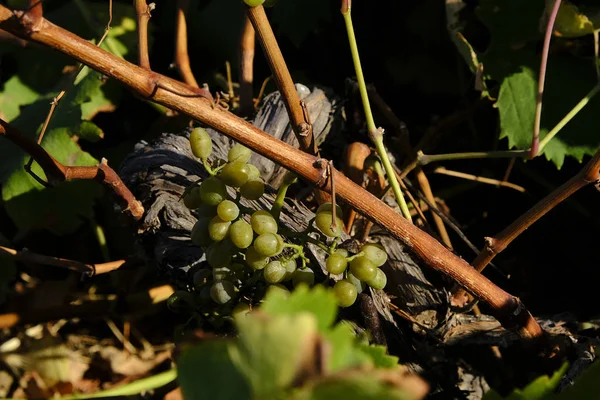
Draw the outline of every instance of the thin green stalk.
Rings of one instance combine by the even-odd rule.
[[[369,135],[376,148],[378,154],[382,162],[388,178],[389,182],[392,187],[394,194],[404,217],[412,223],[412,218],[396,177],[384,144],[382,130],[376,127],[370,106],[367,89],[363,73],[359,55],[354,31],[351,16],[351,6],[341,8],[345,23],[353,61],[360,93],[364,109]]]
[[[270,212],[277,221],[281,211],[283,207],[288,188],[297,181],[297,177],[293,174],[286,177],[279,187],[278,191]]]
[[[95,235],[99,244],[102,256],[104,261],[106,262],[110,261],[110,256],[105,234],[103,228],[94,221],[92,219],[92,226],[95,232]]]
[[[478,152],[456,153],[429,155],[424,154],[420,152],[417,157],[420,165],[423,166],[433,162],[454,160],[475,159],[503,158],[520,157],[528,157],[529,150],[519,150],[513,151],[509,150],[507,151],[498,151]]]
[[[571,111],[540,141],[539,152],[540,154],[544,148],[564,126],[580,112],[591,100],[600,90],[600,83],[597,83],[592,89]]]

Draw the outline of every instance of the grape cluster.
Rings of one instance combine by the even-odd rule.
[[[256,211],[245,207],[240,202],[241,198],[255,201],[263,195],[265,186],[256,167],[248,163],[252,151],[237,143],[228,152],[227,159],[214,168],[207,161],[212,153],[212,141],[205,129],[197,128],[191,132],[190,141],[193,154],[201,159],[210,176],[199,185],[194,184],[185,191],[183,198],[184,205],[195,211],[198,219],[191,232],[191,241],[205,250],[206,260],[212,270],[202,268],[194,276],[194,285],[200,292],[200,297],[209,298],[219,305],[232,305],[232,314],[248,312],[249,305],[242,301],[233,307],[248,287],[263,282],[269,286],[269,290],[287,291],[286,285],[289,281],[294,287],[301,284],[314,285],[316,273],[307,266],[308,259],[304,254],[304,246],[309,240],[316,241],[308,235],[318,231],[332,240],[330,245],[318,242],[319,247],[330,254],[326,261],[326,270],[333,275],[345,274],[346,278],[335,283],[333,290],[340,306],[347,307],[354,303],[358,295],[367,285],[380,290],[386,285],[386,276],[379,268],[387,261],[387,254],[379,244],[364,244],[358,254],[350,255],[347,250],[336,248],[344,228],[341,207],[327,202],[318,208],[314,220],[315,231],[311,223],[306,231],[294,236],[301,244],[286,243],[279,227],[278,212],[263,210]],[[236,196],[230,197],[227,187],[235,189]]]

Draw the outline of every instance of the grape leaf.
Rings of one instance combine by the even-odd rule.
[[[185,349],[177,361],[178,379],[185,399],[209,399],[214,400],[251,399],[250,389],[245,379],[233,363],[229,355],[230,342],[222,341],[210,341]]]
[[[0,93],[0,115],[4,120],[9,121],[13,119],[19,115],[21,106],[28,104],[34,101],[38,98],[39,94],[22,82],[19,77],[15,75],[10,78],[4,85],[4,89]]]
[[[397,366],[399,359],[395,356],[391,356],[387,354],[387,349],[385,346],[377,345],[361,344],[359,347],[361,351],[368,355],[375,367],[380,368],[392,368]]]
[[[537,378],[523,389],[515,389],[509,396],[505,398],[501,396],[495,391],[493,389],[489,391],[483,396],[483,400],[542,400],[554,398],[553,394],[559,383],[561,378],[567,370],[568,364],[564,363],[562,367],[551,376],[542,376]],[[581,397],[568,397],[575,399],[584,399]]]
[[[577,6],[567,1],[562,1],[554,24],[554,29],[553,33],[558,36],[567,37],[577,37],[592,34],[594,30],[594,21],[590,20],[585,14],[581,12]],[[546,15],[548,15],[554,4],[554,0],[546,0],[546,7],[548,11]]]
[[[372,364],[369,356],[364,352],[360,351],[357,347],[357,338],[351,326],[342,322],[325,332],[324,336],[331,346],[331,353],[329,361],[329,372],[334,373],[349,368]]]
[[[261,306],[261,311],[273,315],[288,315],[303,312],[310,312],[314,314],[317,320],[317,325],[320,332],[324,332],[331,326],[335,319],[337,311],[337,307],[335,297],[332,292],[319,285],[311,289],[304,285],[295,289],[290,296],[286,298],[281,292],[275,292],[271,295],[267,296],[264,302]]]
[[[294,380],[314,352],[317,339],[317,320],[311,313],[305,312],[292,315],[270,315],[257,312],[236,320],[239,336],[237,340],[237,346],[230,347],[229,352],[231,359],[241,373],[245,376],[251,387],[255,398],[270,398],[286,389]]]

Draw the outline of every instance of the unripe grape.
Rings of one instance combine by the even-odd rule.
[[[363,245],[360,251],[365,253],[364,257],[370,260],[375,266],[380,267],[386,263],[388,256],[383,246],[379,244],[372,243],[368,243]]]
[[[248,174],[248,179],[251,180],[260,178],[260,172],[257,167],[251,164],[247,164]]]
[[[232,245],[226,241],[220,241],[212,244],[207,248],[206,253],[206,258],[209,265],[214,268],[222,267],[230,264],[232,256]]]
[[[193,306],[194,301],[192,296],[189,292],[178,290],[173,293],[167,300],[167,307],[173,311],[178,312],[189,306]]]
[[[252,311],[248,304],[244,302],[240,302],[233,309],[231,314],[234,319],[247,317],[245,316]]]
[[[249,247],[252,243],[254,234],[251,226],[245,221],[240,219],[232,224],[229,231],[230,238],[233,243],[237,248],[244,249]]]
[[[240,187],[240,194],[245,198],[251,200],[258,200],[264,193],[265,186],[262,180],[260,179],[250,179]]]
[[[370,261],[365,257],[361,256],[353,259],[350,263],[350,270],[353,275],[360,280],[365,282],[375,278],[377,271],[377,267]]]
[[[204,284],[205,284],[207,280],[211,277],[212,273],[212,271],[208,269],[201,269],[196,272],[195,273],[193,277],[193,282],[195,287],[199,287]]]
[[[254,231],[259,235],[266,233],[277,233],[278,229],[278,225],[275,219],[268,211],[264,210],[259,210],[252,214],[251,219],[251,224]]]
[[[200,196],[199,187],[193,187],[184,195],[183,200],[185,206],[189,209],[195,209],[201,206],[202,204],[202,200]]]
[[[227,196],[225,184],[219,179],[215,177],[209,177],[203,181],[200,187],[199,193],[201,198],[204,203],[209,205],[216,206],[221,202],[226,199]]]
[[[387,277],[385,273],[381,270],[377,268],[377,272],[376,277],[366,282],[372,288],[381,290],[384,289],[387,283]]]
[[[207,159],[211,155],[212,151],[212,142],[210,137],[206,130],[202,128],[196,128],[191,131],[190,137],[190,143],[193,154],[197,157],[203,159]]]
[[[210,290],[211,297],[215,302],[219,304],[223,304],[227,303],[232,300],[235,296],[235,291],[236,293],[235,287],[231,282],[227,281],[218,281],[213,284]]]
[[[276,256],[279,245],[278,239],[276,234],[270,233],[264,233],[256,238],[254,242],[254,247],[257,252],[263,256],[268,257]]]
[[[297,268],[297,264],[295,259],[294,259],[282,262],[282,264],[284,267],[286,271],[283,281],[288,281],[292,279],[293,274],[296,270]]]
[[[278,283],[282,281],[286,274],[286,270],[283,266],[281,262],[276,260],[277,261],[272,261],[267,264],[263,271],[263,276],[266,282],[274,284],[274,283]]]
[[[224,221],[232,221],[238,218],[240,212],[239,208],[236,203],[230,200],[223,200],[217,207],[217,213],[220,218]]]
[[[246,147],[238,143],[231,147],[228,153],[228,161],[231,162],[238,161],[243,163],[247,163],[251,156],[252,151]]]
[[[306,284],[311,287],[314,283],[314,272],[309,268],[295,269],[297,270],[293,273],[292,280],[293,286],[296,287],[301,284]]]
[[[336,297],[337,302],[340,307],[348,307],[352,305],[356,301],[358,293],[356,288],[354,284],[348,280],[341,280],[336,282],[333,288],[333,291]]]
[[[329,237],[339,237],[342,235],[344,224],[340,217],[341,216],[336,215],[336,223],[335,228],[332,228],[332,220],[333,220],[331,211],[324,211],[316,214],[315,219],[315,224],[320,231],[324,234]]]
[[[266,1],[264,0],[244,0],[244,3],[249,6],[252,7],[253,7],[261,5]]]
[[[231,223],[230,221],[224,221],[218,216],[214,216],[211,220],[208,225],[208,231],[211,239],[218,242],[224,239],[228,236]]]
[[[345,258],[349,256],[349,254],[348,250],[341,248],[339,248],[335,250],[335,253],[340,255],[344,257]]]
[[[326,202],[319,206],[316,212],[316,214],[323,212],[332,212],[333,208],[333,203],[331,202]],[[337,203],[336,205],[336,215],[340,217],[341,218],[343,217],[343,213],[341,208]]]
[[[269,285],[266,291],[265,297],[270,296],[274,293],[280,293],[284,297],[286,298],[291,294],[289,290],[284,286],[280,284],[272,284],[270,285]]]
[[[329,273],[334,274],[341,274],[346,270],[348,263],[345,257],[338,253],[333,253],[326,261],[326,268]]]
[[[267,265],[269,261],[269,257],[263,256],[256,251],[254,247],[250,246],[246,251],[245,258],[246,262],[249,266],[255,270],[259,270],[263,269]]]
[[[211,219],[207,218],[200,218],[195,224],[192,230],[191,235],[191,239],[194,244],[200,247],[206,247],[213,243],[213,241],[210,236],[208,230],[208,226]]]
[[[238,161],[233,162],[229,163],[220,171],[219,178],[227,185],[233,187],[239,187],[248,181],[248,175],[249,169],[246,163]]]

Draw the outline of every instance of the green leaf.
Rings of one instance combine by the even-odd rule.
[[[371,358],[357,346],[358,340],[352,328],[349,324],[343,322],[338,324],[333,328],[322,334],[331,346],[331,353],[328,365],[330,373],[334,373],[349,368],[368,365],[372,365]]]
[[[590,34],[592,34],[594,30],[594,23],[573,4],[567,1],[562,1],[554,24],[554,34],[558,36],[569,37],[578,37]],[[554,4],[554,0],[546,0],[547,14],[548,15]]]
[[[488,391],[484,396],[482,400],[541,400],[554,398],[553,394],[560,382],[560,380],[568,368],[568,364],[564,363],[562,367],[551,376],[542,376],[536,379],[523,389],[515,389],[507,398],[502,398],[498,393],[493,390]],[[583,399],[576,397],[568,397],[574,399]]]
[[[229,355],[230,343],[223,341],[209,341],[189,348],[183,351],[177,363],[178,379],[185,399],[200,399],[221,400],[238,399],[243,400],[252,398],[250,388],[242,375],[233,363]]]
[[[293,381],[298,375],[305,361],[315,349],[315,342],[317,338],[317,321],[314,315],[306,312],[289,315],[278,315],[274,316],[257,312],[236,320],[239,334],[236,347],[230,347],[230,356],[234,364],[250,384],[255,398],[270,398],[283,392]]]
[[[356,400],[408,400],[417,398],[413,394],[406,390],[402,390],[389,384],[381,379],[375,371],[358,371],[353,373],[343,374],[324,379],[313,386],[297,394],[294,399],[301,400],[328,400],[333,399]]]
[[[17,75],[10,78],[4,85],[4,89],[0,93],[0,116],[5,120],[10,122],[19,115],[21,106],[28,104],[36,100],[39,96],[39,94],[23,83]]]
[[[391,356],[387,354],[387,349],[385,346],[377,345],[361,344],[359,347],[361,351],[368,355],[375,367],[380,368],[392,368],[398,366],[399,359],[395,356]]]
[[[287,315],[305,312],[313,313],[317,321],[317,325],[320,332],[324,332],[331,326],[335,319],[337,312],[337,305],[333,293],[319,284],[311,289],[304,285],[301,285],[293,291],[291,295],[287,298],[280,293],[274,292],[268,295],[261,307],[261,311],[273,315]]]

